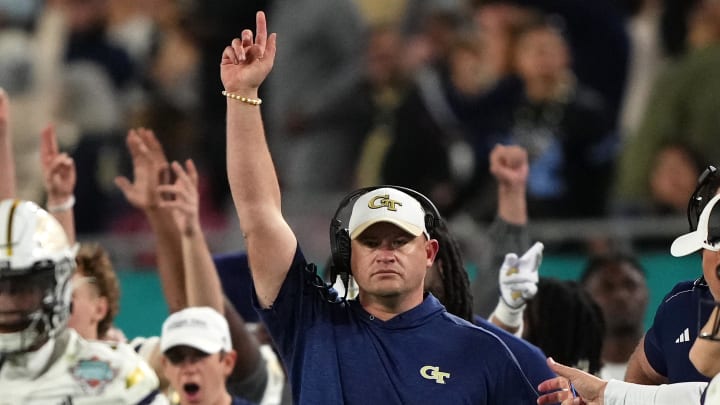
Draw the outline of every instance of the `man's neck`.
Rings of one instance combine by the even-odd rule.
[[[606,336],[603,345],[602,358],[605,362],[618,363],[623,363],[627,362],[638,343],[642,335],[642,332],[638,335]]]
[[[366,293],[360,292],[359,300],[364,310],[376,318],[386,322],[398,315],[408,311],[420,305],[423,301],[423,294],[404,295],[390,296],[378,296]]]

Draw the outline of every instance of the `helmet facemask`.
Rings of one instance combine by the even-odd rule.
[[[69,315],[69,303],[71,298],[70,279],[73,269],[72,263],[60,263],[42,262],[36,264],[24,274],[16,274],[9,276],[0,276],[0,296],[5,295],[0,306],[0,353],[7,354],[18,353],[35,350],[50,338],[54,337],[65,329]]]
[[[75,247],[69,245],[67,238],[60,224],[49,214],[33,203],[25,201],[11,200],[0,201],[0,355],[26,352],[36,350],[49,339],[53,338],[66,329],[72,295],[70,279],[75,268]]]

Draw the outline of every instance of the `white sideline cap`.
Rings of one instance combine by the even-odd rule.
[[[351,240],[357,238],[362,232],[375,223],[386,222],[394,224],[412,235],[417,236],[424,234],[430,240],[425,224],[425,211],[420,203],[412,196],[398,189],[388,187],[373,190],[361,195],[354,203],[348,226]]]
[[[717,204],[720,199],[720,194],[713,197],[707,204],[701,213],[696,230],[692,232],[685,234],[675,239],[671,246],[671,254],[676,257],[686,256],[703,248],[714,251],[720,251],[720,205]]]

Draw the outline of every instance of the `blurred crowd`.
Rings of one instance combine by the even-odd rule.
[[[720,271],[715,207],[718,178],[716,169],[702,173],[720,152],[716,138],[720,56],[720,3],[716,0],[624,0],[589,2],[578,0],[293,0],[241,1],[159,0],[0,0],[0,175],[0,195],[42,202],[61,227],[67,258],[74,272],[50,269],[62,292],[49,283],[45,293],[62,295],[64,306],[51,309],[66,318],[41,338],[5,355],[30,352],[49,341],[56,351],[73,349],[76,339],[63,322],[84,338],[129,342],[112,323],[118,311],[119,286],[110,257],[100,244],[74,244],[88,235],[153,233],[157,243],[145,247],[153,256],[171,317],[163,325],[161,336],[131,340],[130,345],[156,371],[146,385],[154,397],[158,389],[188,401],[207,391],[242,396],[260,403],[292,403],[286,373],[264,331],[249,306],[249,263],[238,245],[231,256],[213,255],[203,232],[226,229],[234,218],[226,165],[226,99],[221,93],[218,55],[241,28],[255,26],[256,10],[266,10],[279,48],[258,99],[232,98],[261,109],[268,144],[283,193],[321,198],[380,183],[409,187],[428,196],[443,220],[432,236],[443,240],[439,261],[423,282],[449,312],[484,327],[485,318],[503,321],[502,340],[518,345],[511,333],[542,349],[532,356],[542,361],[546,355],[598,376],[647,384],[708,381],[717,371],[698,373],[687,354],[696,336],[717,341],[717,318],[718,308],[701,314],[697,302],[716,301]],[[538,277],[543,244],[530,245],[527,220],[575,220],[686,215],[691,229],[680,257],[703,249],[703,277],[679,284],[665,298],[648,332],[642,326],[649,295],[645,271],[635,255],[587,244],[589,259],[577,282]],[[217,356],[217,387],[183,381],[179,369]],[[33,290],[30,272],[7,275],[0,294],[15,295]],[[456,219],[492,224],[484,240],[466,240]],[[210,344],[177,328],[203,319],[218,337]],[[30,218],[46,214],[31,203],[7,202],[0,209]],[[347,294],[351,287],[346,280],[334,290],[315,272],[320,290]],[[106,354],[109,362],[121,362],[93,343],[77,350]],[[512,274],[530,275],[520,297]],[[242,291],[227,280],[243,271]],[[478,271],[471,281],[464,265],[473,261]],[[325,229],[310,228],[327,244]],[[29,384],[16,398],[33,396]],[[679,302],[690,290],[693,302]]]
[[[720,125],[714,109],[720,83],[720,4],[706,0],[607,0],[598,2],[529,0],[335,0],[331,6],[320,0],[211,1],[131,0],[37,0],[0,3],[0,84],[13,100],[13,133],[20,198],[43,201],[42,180],[36,162],[38,134],[47,123],[55,123],[61,149],[69,151],[82,175],[77,186],[76,227],[80,234],[142,231],[143,222],[124,200],[111,179],[132,169],[122,152],[125,129],[141,125],[155,129],[170,158],[193,156],[199,167],[203,222],[210,230],[227,228],[229,192],[225,170],[224,105],[218,74],[219,55],[227,39],[237,35],[239,27],[252,26],[255,10],[266,10],[282,47],[263,94],[268,139],[283,191],[316,196],[378,183],[409,186],[431,197],[446,218],[462,217],[485,223],[495,214],[494,181],[488,170],[488,154],[495,144],[516,144],[528,149],[531,170],[528,185],[529,215],[536,220],[680,215],[701,171],[720,150],[713,138]]]

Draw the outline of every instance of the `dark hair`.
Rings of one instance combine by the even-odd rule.
[[[590,258],[583,271],[579,281],[581,285],[585,286],[590,278],[597,273],[612,265],[626,263],[630,265],[640,273],[646,279],[646,274],[643,267],[635,256],[629,253],[623,252],[611,252],[604,254],[596,255]]]
[[[473,312],[472,297],[468,275],[465,269],[459,244],[455,238],[451,235],[446,223],[442,217],[430,235],[433,238],[438,240],[439,246],[439,250],[436,259],[440,267],[440,274],[444,290],[444,300],[443,304],[449,312],[468,321],[472,322]]]
[[[93,285],[97,288],[99,296],[107,298],[107,311],[106,315],[98,324],[98,338],[102,339],[110,328],[116,315],[119,311],[120,289],[118,280],[108,253],[102,246],[96,243],[83,243],[80,248],[76,256],[77,269],[82,275],[93,279]]]
[[[531,13],[515,28],[514,35],[517,41],[529,33],[540,31],[551,31],[561,37],[566,44],[570,44],[570,39],[567,30],[567,24],[564,18],[558,14],[547,14],[539,10],[532,9]]]
[[[589,294],[575,281],[541,277],[538,284],[538,291],[534,298],[528,301],[525,313],[525,331],[522,337],[542,349],[546,355],[552,357],[558,362],[580,368],[593,374],[597,374],[602,365],[601,359],[603,338],[605,334],[605,323],[601,310]]]

